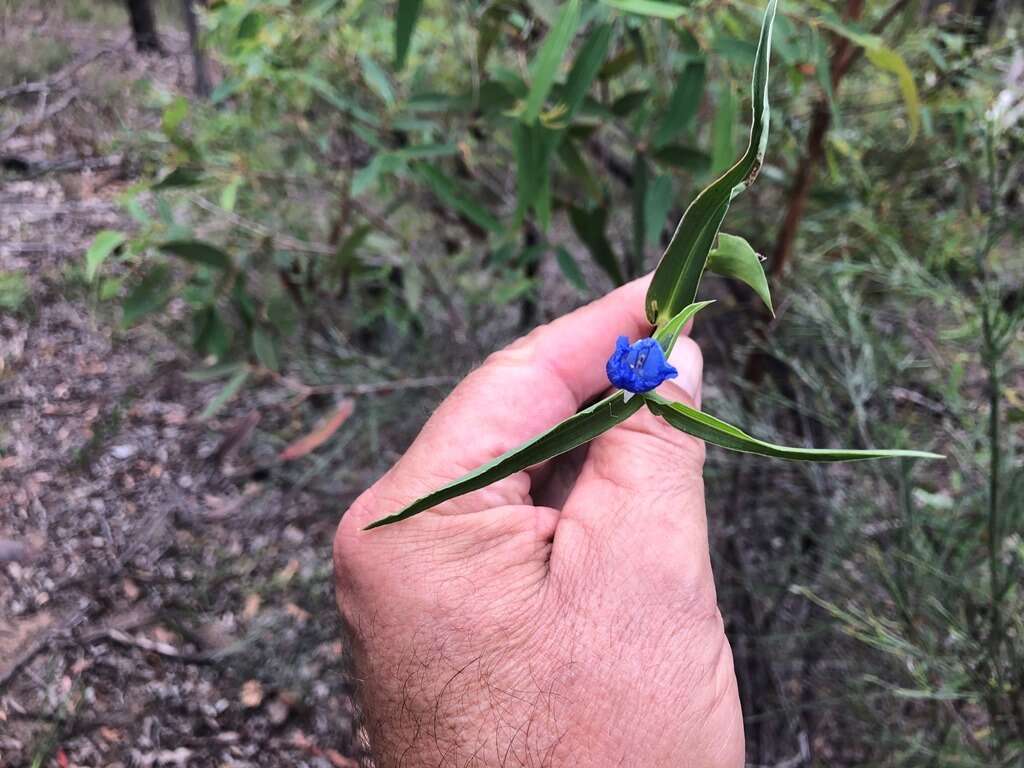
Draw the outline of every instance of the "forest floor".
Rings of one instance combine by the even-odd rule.
[[[264,404],[258,390],[201,425],[196,419],[218,387],[191,381],[183,373],[196,364],[186,351],[146,324],[125,331],[98,309],[93,290],[82,276],[82,256],[97,230],[128,226],[117,195],[134,180],[125,160],[109,153],[108,126],[142,131],[159,117],[132,109],[127,93],[142,76],[171,89],[186,87],[190,76],[185,37],[166,29],[166,56],[143,56],[132,50],[126,28],[110,31],[32,11],[0,27],[0,47],[24,61],[41,40],[50,59],[20,78],[40,87],[0,101],[0,409],[0,766],[61,766],[267,765],[354,766],[366,760],[346,665],[347,647],[333,601],[330,548],[334,525],[348,498],[274,481],[267,468],[278,455],[253,435]]]

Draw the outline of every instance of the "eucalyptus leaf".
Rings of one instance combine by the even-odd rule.
[[[718,246],[711,251],[708,261],[708,269],[722,276],[740,280],[754,290],[774,316],[769,287],[761,258],[744,238],[723,233],[719,233]]]
[[[674,427],[709,443],[735,451],[782,459],[821,462],[833,462],[888,458],[912,458],[939,459],[945,457],[934,453],[910,450],[878,450],[797,448],[782,446],[760,440],[721,420],[681,403],[669,401],[653,392],[643,394],[643,398],[651,412],[663,418]]]
[[[777,7],[777,0],[769,0],[762,23],[752,81],[753,111],[749,144],[745,153],[732,167],[698,195],[685,212],[654,274],[646,298],[646,314],[651,323],[657,325],[670,318],[685,306],[693,302],[713,242],[731,201],[752,183],[761,167],[767,143],[769,123],[768,82],[772,27]]]
[[[507,452],[458,479],[429,494],[418,499],[399,511],[366,525],[367,530],[401,521],[446,501],[482,488],[516,473],[565,453],[592,440],[636,413],[644,401],[637,396],[625,402],[623,392],[616,392],[567,419],[533,439]]]
[[[175,255],[189,262],[207,266],[222,270],[229,270],[232,266],[231,258],[226,252],[211,244],[197,240],[173,240],[162,243],[157,246],[161,251]]]

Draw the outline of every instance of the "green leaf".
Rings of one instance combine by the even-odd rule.
[[[531,71],[531,84],[526,100],[522,116],[523,123],[530,124],[536,121],[553,84],[561,61],[573,39],[579,22],[581,0],[568,0],[563,7],[555,24],[548,33],[543,42]]]
[[[607,52],[613,29],[612,25],[605,23],[593,28],[580,50],[568,75],[563,95],[566,111],[565,115],[561,120],[566,123],[570,122],[582,103],[601,67]]]
[[[734,142],[735,122],[737,108],[735,91],[727,80],[721,86],[716,110],[712,124],[712,150],[711,169],[713,173],[719,174],[726,169],[733,163],[736,151]]]
[[[409,49],[413,32],[417,21],[422,9],[422,0],[398,0],[395,28],[395,69],[400,71],[404,66]]]
[[[231,337],[230,331],[214,305],[202,308],[193,318],[194,328],[194,348],[202,355],[209,355],[218,360],[223,359],[229,349]]]
[[[24,274],[20,272],[8,272],[0,271],[0,310],[17,311],[21,306],[29,294],[28,283]]]
[[[677,79],[665,112],[653,137],[653,143],[655,147],[661,148],[689,129],[699,109],[705,85],[706,63],[704,57],[688,59],[682,73]]]
[[[153,190],[191,187],[202,183],[203,177],[201,169],[183,166],[171,171],[152,187]]]
[[[169,267],[164,264],[156,264],[144,276],[137,286],[127,296],[122,306],[123,317],[122,324],[126,327],[133,324],[142,317],[161,308],[169,300],[172,284],[172,275]]]
[[[162,115],[161,126],[164,133],[168,138],[172,138],[177,134],[177,130],[187,115],[189,106],[188,102],[184,97],[179,95],[173,99],[169,105],[165,108]]]
[[[719,233],[718,246],[710,252],[707,268],[722,276],[740,280],[754,290],[774,316],[770,293],[761,258],[744,238],[723,233]]]
[[[230,256],[218,247],[203,241],[193,240],[174,240],[162,243],[157,246],[163,252],[175,255],[189,262],[223,270],[228,270],[233,266]]]
[[[648,88],[629,91],[616,99],[611,106],[611,110],[614,115],[620,117],[625,117],[636,111],[649,97],[651,92]]]
[[[376,61],[363,53],[358,56],[362,68],[364,81],[389,107],[395,103],[395,95],[387,74]]]
[[[685,7],[667,2],[661,2],[657,0],[604,0],[607,5],[616,9],[633,14],[663,19],[674,20],[686,14],[687,10]]]
[[[234,210],[237,200],[237,196],[239,188],[243,182],[243,176],[234,176],[231,180],[221,191],[219,202],[220,206],[225,210],[230,212]]]
[[[566,248],[560,246],[555,250],[557,263],[561,271],[570,283],[581,293],[587,293],[587,286],[583,275],[575,260]]]
[[[393,514],[377,520],[366,526],[366,530],[401,521],[449,500],[481,488],[569,451],[597,437],[634,414],[643,402],[638,396],[625,403],[622,392],[616,392],[529,441],[507,452],[458,479],[419,499]]]
[[[237,31],[236,38],[239,41],[248,41],[256,38],[261,30],[263,25],[262,15],[254,11],[246,14],[240,23]]]
[[[652,157],[658,162],[680,168],[698,174],[709,170],[711,161],[709,155],[695,148],[679,145],[667,145],[655,151]]]
[[[237,371],[221,390],[207,405],[199,416],[199,421],[204,421],[210,418],[220,411],[240,390],[248,378],[250,372],[248,368],[244,367]]]
[[[502,231],[502,226],[499,220],[489,211],[473,199],[471,195],[460,188],[456,181],[447,176],[434,167],[422,163],[416,165],[416,172],[425,181],[432,191],[442,202],[461,213],[478,226],[488,231],[497,233]]]
[[[587,248],[595,262],[608,274],[615,284],[620,285],[625,282],[621,269],[605,233],[608,213],[607,208],[600,207],[589,210],[573,206],[569,210],[570,221],[577,235]]]
[[[255,325],[252,331],[251,343],[253,351],[260,363],[266,368],[272,371],[279,371],[279,359],[277,351],[277,345],[273,336],[260,325]]]
[[[663,418],[676,428],[707,442],[735,451],[783,459],[822,462],[831,462],[886,458],[914,458],[941,459],[945,456],[928,452],[909,450],[869,450],[797,448],[782,446],[760,440],[723,421],[681,403],[668,401],[655,393],[644,393],[643,398],[651,412]]]
[[[126,235],[121,232],[110,230],[101,230],[95,237],[85,255],[85,266],[86,278],[90,283],[94,280],[100,267],[113,251],[126,240]]]
[[[667,322],[654,333],[654,338],[662,348],[666,357],[671,353],[680,334],[688,321],[704,308],[714,303],[714,299],[691,304]]]
[[[644,261],[644,256],[647,228],[646,207],[649,177],[649,166],[645,156],[640,150],[634,153],[633,170],[633,182],[631,191],[632,203],[632,257],[629,261],[629,277],[637,275],[641,271]]]
[[[655,325],[662,323],[693,302],[713,242],[731,201],[752,183],[761,167],[767,142],[770,115],[768,101],[768,81],[772,26],[777,8],[777,0],[769,0],[765,12],[760,34],[752,82],[753,110],[750,138],[747,150],[731,168],[698,195],[685,212],[654,274],[647,294],[645,306],[648,319]]]
[[[920,129],[920,101],[916,85],[911,71],[902,57],[891,49],[881,45],[876,47],[865,49],[865,55],[873,65],[896,76],[906,109],[910,126],[908,141],[912,143],[916,138]]]
[[[656,243],[664,227],[672,203],[673,189],[672,180],[669,175],[662,174],[655,177],[653,181],[648,185],[645,197],[645,206],[646,226],[644,238],[647,243]]]

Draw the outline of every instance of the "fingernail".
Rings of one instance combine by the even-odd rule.
[[[696,407],[700,408],[703,359],[699,347],[693,340],[687,337],[679,338],[668,359],[669,363],[677,369],[679,374],[673,381],[694,403]]]

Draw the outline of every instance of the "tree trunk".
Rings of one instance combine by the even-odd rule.
[[[150,52],[163,53],[156,27],[155,19],[150,0],[126,0],[135,47],[140,52]]]
[[[182,0],[183,12],[186,27],[189,39],[193,64],[194,82],[194,89],[196,96],[206,99],[210,93],[210,83],[205,56],[200,46],[198,22],[195,11],[195,4],[202,3],[203,0]]]

